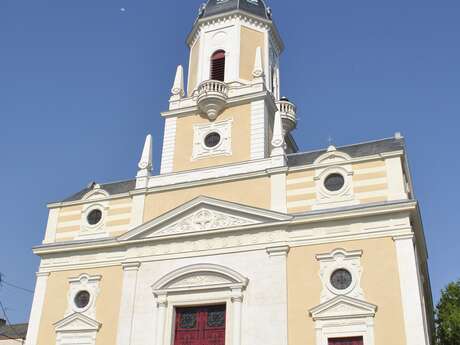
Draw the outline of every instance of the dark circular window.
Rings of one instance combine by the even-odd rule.
[[[98,209],[95,209],[90,212],[87,217],[87,220],[90,225],[95,225],[99,223],[101,221],[102,217],[102,211]]]
[[[218,145],[221,139],[221,138],[220,134],[216,132],[213,132],[205,136],[204,142],[207,148],[212,148]]]
[[[74,299],[74,302],[77,308],[82,309],[88,306],[88,305],[90,301],[90,293],[87,291],[81,291],[77,293]]]
[[[344,177],[341,174],[335,173],[330,175],[325,179],[324,185],[326,189],[332,192],[337,191],[338,191],[344,187],[345,181]]]
[[[344,290],[351,286],[352,280],[352,276],[350,272],[348,270],[344,269],[339,269],[335,271],[334,271],[332,275],[331,276],[331,285],[338,290]]]

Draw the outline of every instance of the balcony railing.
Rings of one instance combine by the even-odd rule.
[[[229,89],[227,84],[223,82],[214,80],[209,80],[201,83],[198,87],[198,97],[199,97],[206,94],[212,93],[216,93],[221,95],[226,98],[228,94],[228,89]]]
[[[280,112],[283,124],[283,129],[285,133],[286,134],[290,132],[296,127],[297,121],[296,110],[297,110],[295,105],[291,102],[286,99],[282,99],[276,103]]]
[[[215,120],[217,117],[223,110],[226,106],[228,96],[229,88],[227,84],[223,82],[214,80],[203,81],[198,87],[197,90],[197,103],[200,110],[207,115],[210,120]]]

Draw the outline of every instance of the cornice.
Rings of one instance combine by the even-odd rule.
[[[108,201],[132,197],[136,195],[149,194],[160,192],[207,185],[223,182],[235,181],[267,176],[269,176],[274,173],[304,171],[313,170],[336,165],[338,163],[328,163],[324,164],[312,164],[295,167],[285,167],[265,169],[244,173],[235,174],[230,176],[211,178],[203,180],[199,180],[179,183],[173,185],[169,184],[154,187],[138,189],[125,193],[112,195],[105,198],[98,199],[98,202]],[[396,157],[405,155],[403,151],[396,151],[383,154],[354,158],[346,163],[358,163],[370,161],[378,159]],[[78,200],[74,201],[51,203],[46,206],[50,209],[73,206],[82,205],[94,202],[94,200]],[[189,173],[192,172],[207,171],[211,168],[203,168],[203,169],[173,173],[177,175]],[[251,163],[255,161],[247,161],[234,164],[223,165],[218,167],[228,167]]]
[[[266,100],[275,112],[277,108],[274,98],[268,90],[263,91],[252,92],[244,94],[231,97],[227,98],[227,108],[230,106],[234,106],[260,100]],[[173,117],[183,117],[188,116],[192,114],[197,114],[199,111],[198,107],[196,104],[192,106],[188,106],[170,110],[165,111],[160,113],[162,117],[166,118]],[[188,97],[189,100],[195,97]],[[250,83],[247,87],[251,87]]]
[[[385,159],[395,157],[399,157],[404,156],[404,151],[398,150],[399,151],[394,151],[378,154],[360,157],[352,158],[350,160],[344,161],[340,164],[349,164],[360,163],[375,160]],[[325,163],[315,164],[315,163],[304,165],[293,167],[289,167],[289,172],[301,171],[312,170],[320,169],[338,165],[337,162],[331,162],[329,163]],[[339,148],[336,152],[340,152]],[[301,152],[297,154],[303,154]]]
[[[417,201],[412,200],[350,207],[332,210],[317,211],[296,215],[287,215],[293,218],[289,220],[269,222],[242,226],[229,229],[207,230],[192,233],[168,235],[150,238],[123,241],[118,238],[90,241],[92,242],[82,241],[67,242],[41,245],[33,248],[34,255],[45,256],[51,254],[107,249],[112,248],[118,248],[125,250],[130,247],[148,243],[165,243],[180,240],[186,238],[194,239],[202,237],[217,236],[225,234],[234,234],[240,232],[251,233],[262,229],[272,231],[280,230],[283,231],[289,231],[298,226],[316,223],[335,221],[405,212],[412,213],[417,211]]]
[[[270,20],[264,19],[250,14],[244,11],[238,9],[233,11],[226,13],[199,19],[195,23],[191,31],[187,37],[186,42],[189,47],[193,46],[193,45],[198,37],[201,29],[206,26],[209,25],[228,21],[232,19],[240,19],[249,23],[258,25],[272,33],[276,44],[276,48],[279,54],[283,52],[285,47],[284,43],[274,22]]]

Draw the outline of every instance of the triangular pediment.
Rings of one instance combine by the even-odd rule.
[[[345,318],[355,317],[374,317],[377,310],[377,306],[364,301],[345,296],[338,296],[331,300],[321,304],[310,310],[310,314],[314,320],[325,320]]]
[[[85,315],[80,313],[74,313],[59,321],[54,324],[56,332],[64,332],[83,331],[88,331],[86,332],[94,331],[98,331],[102,325],[100,323]]]
[[[127,240],[143,238],[151,238],[178,235],[191,234],[201,232],[255,225],[260,224],[278,222],[291,219],[291,216],[280,213],[216,199],[205,197],[199,197],[182,205],[177,208],[130,231],[119,238],[121,240]]]

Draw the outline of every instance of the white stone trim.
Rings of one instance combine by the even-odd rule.
[[[78,235],[78,239],[98,239],[108,237],[109,235],[106,230],[107,216],[109,208],[109,203],[105,200],[101,200],[90,204],[86,204],[83,208],[81,212],[81,219],[79,223],[80,227],[80,231]],[[93,225],[89,224],[87,218],[90,213],[95,210],[100,210],[102,214],[102,218],[98,223]]]
[[[271,210],[283,213],[287,213],[287,203],[286,180],[286,175],[285,171],[280,173],[275,173],[270,176],[271,190]]]
[[[56,232],[60,210],[58,209],[50,209],[49,211],[49,215],[45,234],[45,238],[43,242],[44,244],[48,243],[52,243],[55,242],[56,236]]]
[[[359,250],[349,252],[343,249],[336,249],[329,253],[317,255],[316,258],[320,263],[320,276],[323,286],[321,294],[321,304],[338,296],[345,295],[357,299],[364,300],[364,294],[361,285],[361,277],[362,273],[361,258],[363,252]],[[347,289],[339,290],[332,286],[331,281],[331,277],[334,272],[340,269],[346,269],[352,276],[352,283]]]
[[[369,303],[344,296],[339,296],[314,308],[309,312],[315,323],[316,341],[316,345],[328,345],[328,340],[332,338],[359,337],[363,337],[364,345],[375,345],[374,334],[374,318],[378,307]]]
[[[179,307],[220,303],[225,304],[227,309],[226,344],[241,345],[241,331],[242,303],[244,296],[244,291],[249,281],[239,273],[226,267],[212,264],[197,264],[178,269],[168,274],[152,285],[153,293],[155,297],[157,306],[156,344],[163,345],[171,345],[173,340],[172,332],[174,325],[175,308]]]
[[[145,200],[146,196],[145,194],[141,194],[139,195],[134,195],[132,199],[131,220],[130,225],[130,229],[132,229],[136,227],[141,225],[144,221],[143,218],[144,214]]]
[[[83,314],[78,313],[74,313],[55,323],[54,324],[56,335],[56,345],[82,344],[87,345],[96,345],[96,337],[98,332],[102,325],[102,324],[91,318]]]
[[[163,145],[162,155],[161,166],[160,174],[167,174],[173,172],[174,155],[176,138],[177,122],[177,117],[170,117],[165,119],[165,127]]]
[[[37,277],[31,312],[30,314],[29,323],[25,345],[36,345],[38,340],[38,336],[41,318],[44,304],[47,285],[48,278],[51,273],[45,272],[38,272],[36,275]]]
[[[265,143],[266,126],[265,100],[259,100],[251,103],[251,160],[265,158],[266,141]]]
[[[406,188],[406,184],[404,180],[404,176],[403,171],[402,162],[400,157],[394,157],[388,158],[385,161],[387,175],[388,191],[388,200],[401,200],[408,199],[408,194]]]
[[[422,301],[417,270],[417,264],[415,255],[414,238],[413,234],[393,237],[396,248],[400,282],[401,290],[401,295],[403,308],[405,329],[407,345],[429,345],[430,341],[426,336],[422,306]]]
[[[183,183],[195,182],[218,178],[229,178],[229,177],[241,174],[245,174],[264,171],[271,168],[284,166],[282,161],[276,164],[270,159],[260,159],[262,160],[257,160],[234,164],[209,168],[200,169],[184,172],[160,175],[150,177],[148,185],[149,188],[164,187],[172,185],[176,186]]]
[[[350,206],[359,204],[359,201],[355,199],[353,180],[353,172],[351,163],[344,165],[338,165],[327,167],[322,169],[318,169],[315,173],[314,179],[316,188],[317,203],[313,205],[313,210],[337,207]],[[337,191],[329,191],[324,184],[327,177],[332,174],[339,174],[343,176],[345,182],[343,187]],[[333,156],[327,155],[325,159],[327,160],[336,158],[338,156]],[[339,152],[333,152],[336,154]]]
[[[134,310],[137,288],[137,278],[139,269],[141,264],[138,262],[129,262],[122,265],[124,273],[123,274],[123,283],[118,325],[117,345],[132,345],[132,333],[134,317]]]
[[[203,158],[207,158],[217,156],[232,156],[232,131],[233,119],[229,119],[225,121],[194,125],[193,128],[194,131],[193,146],[191,161],[195,161]],[[220,136],[220,141],[215,147],[207,147],[204,142],[207,135],[214,132],[218,133]]]
[[[236,228],[259,224],[262,226],[269,222],[289,220],[291,216],[276,212],[242,205],[235,203],[207,197],[198,197],[194,199],[134,229],[119,237],[120,240],[125,240],[134,239],[142,237],[149,237],[180,236],[186,234],[197,233],[204,231],[209,233],[214,230]],[[201,219],[196,219],[196,216],[203,211],[210,214],[205,220],[205,224],[202,224]],[[213,220],[217,217],[217,221]]]
[[[87,274],[81,274],[79,277],[69,278],[69,291],[67,295],[68,301],[68,305],[66,315],[70,315],[76,313],[83,314],[91,318],[96,319],[96,303],[97,297],[100,291],[99,286],[102,276],[98,275],[91,276]],[[75,296],[81,291],[85,291],[89,292],[90,296],[90,300],[87,306],[80,308],[75,305]]]

